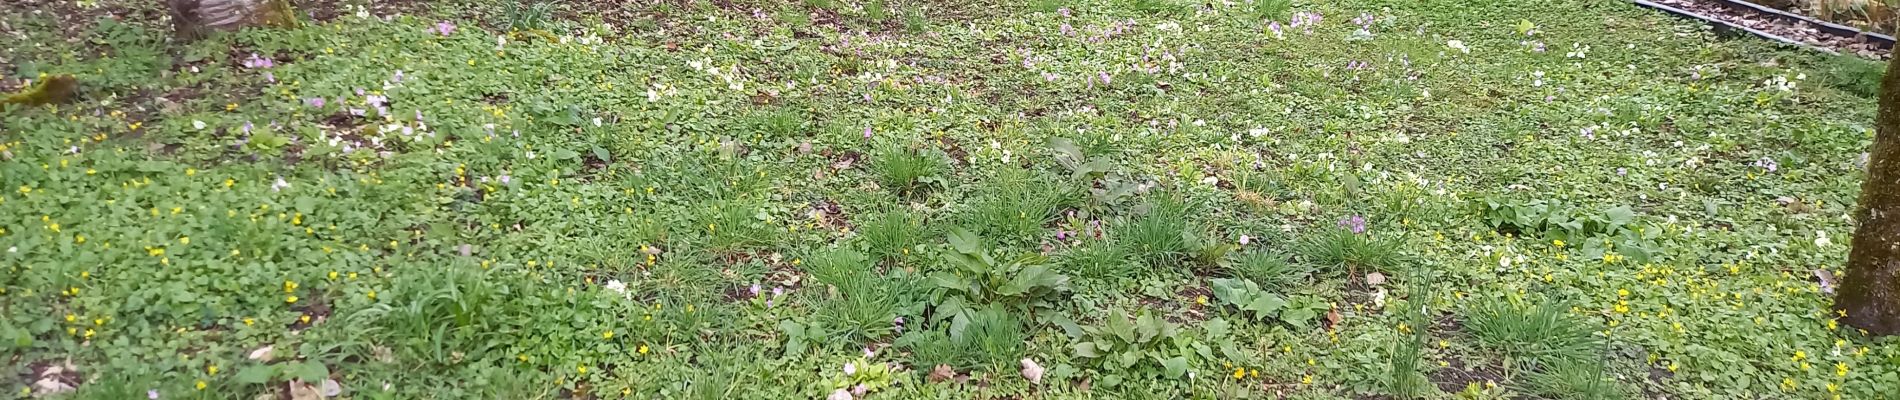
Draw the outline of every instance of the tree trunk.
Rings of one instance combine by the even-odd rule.
[[[1876,136],[1868,158],[1866,175],[1855,218],[1859,225],[1853,237],[1846,271],[1834,307],[1844,313],[1843,323],[1875,335],[1900,334],[1900,57],[1895,57],[1889,64],[1881,85],[1875,124]]]
[[[254,26],[292,27],[299,23],[288,0],[166,0],[171,9],[175,28],[179,37],[186,40],[198,39],[214,31],[225,31]]]

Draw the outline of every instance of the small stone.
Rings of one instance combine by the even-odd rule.
[[[320,394],[325,397],[335,397],[341,395],[342,389],[340,383],[332,379],[325,379],[322,383],[320,389]]]
[[[1372,272],[1365,275],[1366,284],[1376,286],[1381,285],[1386,282],[1386,277],[1382,273],[1376,272]]]
[[[267,363],[273,360],[274,356],[274,346],[264,346],[250,352],[247,357],[248,359]]]
[[[1039,384],[1045,369],[1033,360],[1028,358],[1021,359],[1022,368],[1021,372],[1026,379],[1032,384]]]

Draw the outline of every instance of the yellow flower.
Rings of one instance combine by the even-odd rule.
[[[609,330],[604,332],[603,333],[602,335],[603,339],[612,339],[613,335],[614,335],[613,331]]]
[[[1195,304],[1202,306],[1206,306],[1208,301],[1207,296],[1203,295],[1195,297]]]
[[[288,303],[295,303],[298,301],[298,297],[293,295],[292,296],[288,296],[285,298],[285,302]]]
[[[1836,367],[1836,376],[1846,376],[1848,369],[1848,365],[1844,362],[1837,362]]]
[[[211,375],[216,375],[219,371],[219,367],[215,365],[209,365],[206,369],[207,373]]]
[[[587,371],[587,367],[584,365],[581,365],[577,366],[577,372],[581,374],[585,374]]]
[[[188,176],[194,176],[196,172],[197,171],[193,168],[187,168],[185,171],[185,175]]]
[[[1797,350],[1794,354],[1790,360],[1797,362],[1807,358],[1805,351],[1804,351]]]
[[[202,380],[198,380],[197,382],[196,380],[195,386],[196,390],[200,390],[200,391],[204,390],[207,386],[207,382],[206,382]]]
[[[188,237],[180,237],[179,241],[181,245],[188,245],[190,242],[190,238]]]
[[[1311,375],[1304,375],[1301,380],[1302,384],[1311,385],[1313,382],[1313,376]]]
[[[1245,368],[1236,368],[1232,375],[1234,379],[1243,379],[1245,376]]]
[[[1617,293],[1620,298],[1624,297],[1628,297],[1631,293],[1626,289],[1618,289]]]
[[[247,326],[249,326],[253,325],[255,321],[253,318],[249,318],[247,317],[242,320],[243,324]]]
[[[370,290],[366,293],[366,297],[370,300],[375,300],[377,296],[377,295],[376,291],[372,290]]]
[[[649,349],[647,345],[643,344],[642,345],[638,347],[637,351],[638,353],[643,355],[648,353]]]

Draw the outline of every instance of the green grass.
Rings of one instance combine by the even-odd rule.
[[[1499,303],[1478,306],[1467,314],[1465,325],[1483,346],[1499,353],[1535,364],[1540,361],[1587,359],[1603,349],[1596,335],[1597,328],[1573,315],[1559,303],[1546,302],[1530,306],[1516,306]]]
[[[1695,25],[1612,0],[1240,2],[1055,0],[1020,3],[874,0],[572,3],[463,0],[413,8],[399,1],[358,10],[306,4],[318,18],[299,28],[239,30],[193,42],[172,40],[158,1],[0,2],[0,90],[70,73],[83,87],[73,104],[0,109],[0,394],[34,397],[59,383],[74,386],[69,398],[287,398],[291,380],[335,379],[347,398],[823,398],[864,385],[865,398],[1259,398],[1460,397],[1879,398],[1900,385],[1900,344],[1840,326],[1810,270],[1842,271],[1881,64],[1717,37]],[[1241,306],[1214,294],[1216,280],[1228,298],[1235,282],[1254,282]],[[1024,358],[1044,369],[1038,383],[1023,377]],[[938,363],[955,375],[932,383]]]

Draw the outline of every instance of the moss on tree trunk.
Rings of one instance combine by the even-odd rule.
[[[174,25],[180,39],[191,40],[201,38],[215,31],[225,31],[254,26],[293,27],[299,23],[289,0],[166,0],[172,11]]]
[[[1846,315],[1841,322],[1875,335],[1900,334],[1900,57],[1895,57],[1889,64],[1881,85],[1875,126],[1876,136],[1868,159],[1866,175],[1855,219],[1858,223],[1852,242],[1846,273],[1835,301],[1835,308]]]

